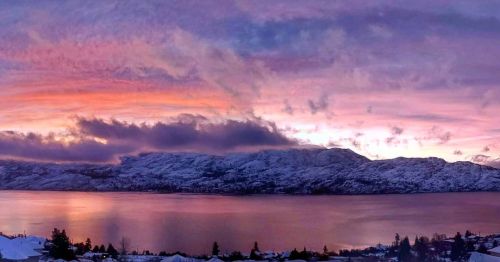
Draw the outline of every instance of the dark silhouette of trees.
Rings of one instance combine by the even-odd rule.
[[[61,232],[59,229],[55,228],[52,232],[51,241],[52,244],[49,250],[49,255],[54,258],[57,259],[72,260],[76,257],[75,256],[74,252],[70,249],[71,244],[67,235],[64,229]]]
[[[99,248],[99,253],[106,253],[106,249],[104,245],[101,245]]]
[[[319,254],[319,256],[318,260],[323,261],[328,261],[329,259],[330,254],[328,249],[326,245],[324,245],[323,249],[323,253]]]
[[[482,242],[478,248],[477,252],[481,253],[486,254],[488,249],[486,247]]]
[[[212,248],[212,255],[214,256],[218,256],[220,252],[220,250],[219,246],[217,242],[214,242]]]
[[[291,252],[288,258],[290,260],[309,260],[312,256],[313,255],[312,252],[306,251],[308,250],[304,247],[303,251],[299,252],[295,249],[292,251]]]
[[[259,253],[253,249],[252,249],[250,253],[250,259],[253,260],[261,260],[262,258],[260,254],[261,253]]]
[[[415,238],[414,249],[417,255],[418,261],[427,261],[427,260],[429,256],[429,240],[427,237],[421,236],[422,237],[417,237]]]
[[[389,256],[395,256],[397,255],[399,251],[400,239],[400,235],[397,233],[396,232],[394,239],[390,248],[389,249]]]
[[[84,248],[84,243],[77,243],[73,244],[73,245],[75,249],[75,255],[81,255],[85,253]]]
[[[84,252],[88,252],[91,251],[92,247],[92,244],[90,238],[87,238],[84,245]]]
[[[412,258],[410,241],[409,241],[408,237],[405,237],[401,242],[399,246],[398,259],[400,261],[411,261]]]
[[[232,252],[229,256],[229,260],[232,261],[240,260],[244,260],[245,258],[242,254],[242,253],[238,251],[236,251]]]
[[[257,251],[255,252],[260,252],[259,245],[258,247],[258,242],[256,241],[255,240],[253,250]]]
[[[93,253],[99,253],[99,246],[97,245],[96,244],[92,250]]]
[[[107,252],[112,258],[117,259],[119,254],[119,253],[114,247],[110,242],[106,250],[106,254]]]
[[[444,254],[446,251],[447,247],[444,241],[447,239],[447,236],[443,234],[439,234],[435,233],[432,238],[431,241],[431,246],[433,247],[434,251],[435,254],[438,255]]]
[[[306,260],[310,260],[310,257],[311,259],[313,255],[312,252],[307,251],[306,246],[305,248],[304,246],[303,251],[300,252],[301,257],[303,257],[300,259]]]
[[[465,241],[464,241],[460,232],[457,232],[457,233],[453,239],[454,241],[452,245],[451,250],[450,257],[452,261],[457,261],[465,257],[466,253],[466,250]]]
[[[255,240],[253,248],[251,250],[250,255],[250,259],[255,260],[261,260],[262,258],[262,256],[260,254],[260,250],[258,246],[258,242],[256,241]]]
[[[397,248],[399,248],[400,242],[400,236],[397,232],[395,236],[395,241],[393,242],[393,246]]]
[[[292,250],[290,254],[288,259],[291,260],[297,260],[301,258],[299,257],[301,257],[299,252],[298,252],[296,248],[293,250]]]
[[[296,248],[292,251],[291,252],[288,258],[288,260],[309,260],[312,256],[313,255],[312,252],[307,251],[305,247],[304,247],[303,251],[299,252],[298,252]]]
[[[119,251],[120,255],[126,255],[128,251],[129,247],[129,242],[127,238],[123,237],[122,238],[120,241],[119,246]]]

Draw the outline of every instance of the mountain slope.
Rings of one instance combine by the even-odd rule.
[[[400,158],[385,160],[372,161],[347,149],[292,149],[277,151],[263,151],[255,153],[239,153],[222,156],[190,153],[151,153],[124,157],[119,165],[53,164],[12,161],[0,161],[0,189],[59,190],[110,191],[146,191],[243,194],[252,193],[329,194],[357,194],[390,193],[485,191],[500,191],[500,170],[467,162],[448,163],[439,158]]]

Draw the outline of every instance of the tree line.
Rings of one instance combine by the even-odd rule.
[[[434,234],[432,238],[424,236],[416,236],[412,245],[407,235],[403,238],[398,234],[396,234],[394,240],[385,252],[384,256],[387,258],[397,257],[399,261],[405,262],[422,261],[439,261],[443,258],[448,258],[452,261],[464,261],[467,257],[469,253],[474,251],[486,254],[487,250],[483,243],[479,243],[473,238],[469,238],[474,235],[468,230],[462,235],[459,231],[451,240],[442,234]],[[107,246],[101,245],[92,245],[92,241],[88,238],[85,242],[81,242],[72,244],[65,230],[61,230],[54,228],[51,235],[51,239],[48,245],[49,255],[56,259],[73,260],[78,256],[90,252],[98,254],[103,254],[116,259],[121,255],[128,255],[128,241],[124,238],[120,241],[118,251],[110,242]],[[329,251],[325,244],[322,252],[318,252],[308,251],[305,247],[300,251],[294,249],[286,256],[290,260],[308,260],[312,259],[322,261],[326,261],[332,256],[359,257],[363,257],[380,251],[377,247],[372,247],[365,249],[340,250],[339,253]],[[258,242],[255,242],[250,250],[250,255],[246,257],[238,250],[224,256],[224,258],[231,261],[248,259],[255,260],[264,260],[264,255],[260,250]],[[212,246],[211,256],[219,257],[221,252],[218,242],[214,242]],[[157,255],[166,256],[176,254],[187,255],[179,252],[173,253],[169,253],[162,251]],[[154,254],[146,250],[141,253],[144,255],[152,255]],[[131,255],[138,255],[138,251],[133,251]],[[492,246],[498,246],[496,239]],[[199,258],[207,258],[205,255]]]

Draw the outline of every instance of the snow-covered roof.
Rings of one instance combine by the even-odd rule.
[[[0,235],[0,253],[3,259],[16,260],[22,260],[27,259],[34,256],[40,256],[41,254],[34,250],[34,245],[31,241],[26,238],[22,238],[10,239]]]
[[[498,246],[494,248],[488,250],[488,252],[500,253],[500,246]]]
[[[34,249],[43,249],[45,245],[46,239],[42,237],[32,236],[28,236],[24,237],[18,237],[11,240],[18,245],[20,245]]]
[[[225,262],[217,257],[213,257],[208,260],[206,261],[209,262]]]
[[[98,256],[108,255],[108,253],[92,252],[90,251],[85,253],[84,252],[83,257],[87,258],[100,257]]]
[[[489,255],[476,252],[472,252],[470,257],[468,261],[471,262],[500,262],[500,257],[494,256]]]
[[[192,258],[187,258],[178,254],[172,256],[170,256],[163,259],[162,260],[161,262],[199,262],[200,260]]]

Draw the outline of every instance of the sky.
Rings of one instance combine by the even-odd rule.
[[[153,1],[36,1],[0,1],[0,154],[2,158],[44,161],[113,162],[125,155],[148,151],[189,151],[222,154],[226,152],[297,147],[334,147],[349,148],[372,159],[437,156],[450,161],[468,161],[500,167],[500,1],[294,1]]]

